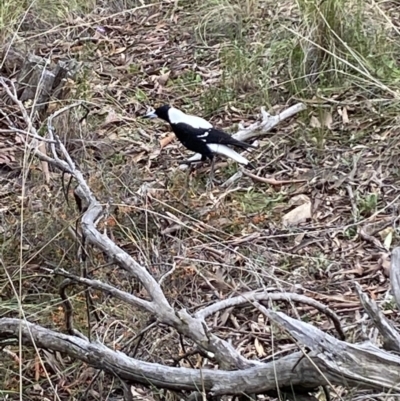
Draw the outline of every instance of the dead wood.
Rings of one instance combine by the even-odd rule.
[[[392,255],[391,267],[390,274],[390,279],[394,298],[396,302],[397,306],[400,312],[400,247],[398,247],[393,250]]]
[[[201,389],[212,395],[235,394],[257,394],[283,387],[300,386],[312,389],[321,385],[337,385],[383,391],[400,390],[400,358],[369,344],[351,344],[337,339],[308,324],[265,308],[257,302],[272,299],[270,294],[248,294],[201,310],[193,315],[185,309],[178,310],[173,308],[167,299],[159,283],[148,270],[96,227],[105,214],[104,206],[98,201],[81,172],[72,160],[64,145],[55,134],[52,124],[53,117],[69,110],[73,105],[60,110],[48,119],[46,143],[41,140],[12,81],[0,78],[0,84],[9,98],[18,109],[25,124],[24,128],[34,138],[25,144],[33,155],[72,176],[77,184],[76,195],[84,206],[80,221],[83,236],[87,242],[103,252],[122,269],[142,284],[147,293],[145,297],[130,294],[99,281],[73,276],[62,270],[63,275],[84,285],[109,293],[135,307],[147,311],[158,321],[173,328],[182,335],[190,339],[211,359],[218,363],[220,370],[176,368],[140,361],[113,350],[100,343],[88,341],[84,338],[62,334],[19,319],[0,318],[0,340],[18,339],[20,331],[23,344],[61,352],[118,376],[126,381],[170,389],[197,391]],[[234,307],[247,302],[258,309],[272,321],[287,330],[299,343],[312,351],[305,355],[299,352],[264,363],[244,358],[229,342],[212,333],[205,320],[207,316],[227,307]],[[308,303],[327,314],[341,332],[339,318],[331,310],[316,302],[310,303],[307,298],[291,294],[286,300]],[[40,144],[49,146],[51,150],[46,153],[41,151]],[[280,301],[286,298],[279,294]]]
[[[41,118],[45,117],[50,101],[54,101],[64,99],[68,97],[68,91],[67,80],[75,78],[76,74],[80,67],[80,63],[73,60],[64,61],[60,60],[55,63],[42,57],[32,54],[23,54],[20,50],[7,47],[3,47],[2,56],[4,63],[3,69],[7,76],[12,76],[16,81],[16,89],[19,100],[23,102],[31,101],[35,111],[40,113]],[[10,100],[7,95],[3,98],[10,104]]]
[[[381,311],[376,303],[365,294],[362,290],[361,286],[355,281],[355,286],[359,297],[362,304],[367,313],[372,320],[374,324],[378,329],[383,338],[383,347],[387,350],[395,351],[400,353],[400,335]]]

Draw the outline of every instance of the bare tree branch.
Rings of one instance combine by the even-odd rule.
[[[360,300],[369,317],[371,318],[374,324],[378,329],[383,338],[383,346],[385,349],[400,352],[400,335],[386,318],[380,310],[377,304],[364,293],[363,292],[361,287],[356,281],[354,284]]]
[[[274,312],[269,310],[265,310],[265,314],[273,321],[285,329],[302,344],[306,346],[313,351],[311,355],[315,356],[314,362],[318,360],[316,365],[332,383],[336,382],[341,378],[343,384],[352,386],[358,381],[358,385],[367,388],[380,388],[388,390],[400,390],[400,357],[391,354],[376,347],[370,343],[356,344],[351,344],[338,340],[331,336],[306,323],[296,320],[280,312]]]
[[[303,295],[292,293],[271,293],[256,291],[245,293],[239,296],[226,299],[215,303],[195,313],[195,317],[204,319],[209,316],[221,310],[236,306],[240,306],[258,301],[283,301],[291,303],[294,302],[305,304],[313,307],[325,314],[331,319],[341,339],[344,340],[345,336],[340,323],[338,315],[325,305],[315,300]]]
[[[156,314],[156,305],[151,302],[142,299],[128,293],[124,291],[120,290],[109,284],[103,282],[99,280],[90,279],[82,277],[77,276],[70,273],[63,269],[59,268],[53,269],[41,268],[47,271],[52,273],[61,275],[74,281],[89,287],[95,289],[105,292],[126,303],[132,306],[143,309],[148,312],[152,314]]]
[[[210,332],[202,319],[192,317],[186,310],[176,311],[169,304],[159,284],[151,275],[146,268],[138,263],[127,253],[104,234],[95,227],[103,213],[103,208],[90,189],[80,170],[76,168],[64,145],[58,140],[59,150],[66,161],[60,159],[54,150],[52,159],[40,151],[34,146],[29,147],[37,157],[54,165],[62,171],[70,173],[79,184],[75,191],[85,203],[87,207],[81,218],[82,233],[86,240],[104,252],[122,268],[141,282],[149,295],[154,306],[155,317],[161,322],[175,328],[178,332],[190,338],[204,350],[208,352],[211,357],[215,357],[222,368],[245,368],[255,365],[258,361],[250,361],[240,355],[231,344],[219,338]],[[13,82],[0,78],[0,83],[6,91],[8,95],[19,108],[27,126],[26,131],[37,135],[29,116],[21,101],[17,97]],[[48,125],[50,140],[55,139],[52,130],[51,124]],[[49,117],[50,123],[53,117]],[[9,84],[12,90],[8,88]]]
[[[233,135],[234,138],[243,141],[256,137],[263,135],[281,122],[289,118],[302,111],[306,110],[306,105],[303,103],[298,103],[294,105],[283,111],[276,116],[273,116],[267,112],[266,112],[264,107],[261,108],[262,121],[253,123],[248,127],[240,131]]]
[[[113,350],[98,342],[90,342],[74,336],[65,335],[19,319],[5,318],[0,319],[0,344],[2,339],[18,339],[20,329],[23,343],[29,345],[35,344],[40,348],[61,352],[95,367],[117,375],[126,381],[167,389],[197,391],[204,388],[207,393],[214,395],[253,393],[260,394],[281,387],[300,386],[312,388],[327,384],[352,386],[360,389],[391,390],[400,390],[400,357],[394,356],[371,345],[362,345],[348,344],[327,335],[310,325],[288,317],[281,313],[266,311],[268,317],[284,327],[301,342],[314,350],[306,357],[300,352],[243,370],[230,371],[207,369],[174,368],[133,359],[120,352]]]
[[[400,247],[396,247],[392,252],[391,266],[390,275],[390,279],[393,293],[397,306],[400,312]]]

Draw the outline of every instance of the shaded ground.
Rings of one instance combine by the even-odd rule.
[[[388,317],[399,322],[387,281],[391,249],[399,244],[398,226],[399,190],[399,137],[398,100],[390,93],[368,84],[357,92],[357,86],[317,87],[312,91],[291,92],[287,84],[287,58],[269,64],[266,42],[275,40],[276,27],[286,22],[291,30],[299,24],[297,8],[284,6],[271,10],[266,3],[245,3],[258,11],[241,9],[240,18],[230,9],[220,10],[220,19],[195,3],[168,3],[140,6],[130,13],[101,9],[89,15],[77,17],[50,32],[47,24],[32,31],[26,25],[15,45],[21,48],[33,46],[35,53],[52,59],[75,58],[83,63],[77,84],[71,83],[72,98],[87,100],[90,114],[78,124],[81,114],[60,123],[59,134],[73,157],[78,161],[97,197],[110,205],[110,214],[103,229],[158,277],[173,269],[163,283],[167,298],[193,312],[200,305],[253,289],[298,291],[326,303],[340,315],[351,339],[359,340],[362,312],[352,284],[356,279],[373,298],[382,303]],[[2,247],[1,316],[18,316],[18,301],[9,282],[19,288],[18,278],[21,274],[23,308],[28,320],[64,329],[63,315],[57,291],[60,280],[43,273],[41,267],[59,265],[78,274],[80,270],[75,244],[68,231],[79,216],[74,206],[67,207],[61,191],[61,176],[53,171],[51,186],[44,185],[39,163],[33,159],[23,161],[12,137],[2,133],[0,158],[3,163],[0,207],[2,226],[0,243]],[[306,180],[302,183],[273,186],[244,176],[228,188],[219,186],[207,193],[208,165],[189,173],[177,169],[179,164],[189,153],[170,136],[166,125],[138,119],[148,106],[169,102],[180,108],[209,118],[212,122],[234,133],[239,122],[246,126],[258,119],[261,105],[274,114],[299,101],[307,103],[307,111],[282,124],[259,140],[259,148],[249,156],[257,167],[255,174],[280,180]],[[106,343],[144,360],[183,365],[200,364],[200,357],[179,358],[193,345],[185,342],[185,350],[177,335],[168,329],[153,328],[138,341],[137,334],[148,325],[149,315],[130,310],[101,294],[93,294],[97,312],[91,315],[93,332]],[[262,359],[270,355],[273,340],[274,353],[285,353],[296,348],[281,332],[271,337],[270,329],[251,307],[216,316],[214,328],[223,337],[229,337],[245,356]],[[92,399],[104,391],[101,378],[94,381],[85,395],[81,386],[91,382],[93,370],[70,361],[54,361],[49,355],[43,354],[52,382],[60,387],[61,398]],[[92,250],[88,269],[92,276],[138,291],[142,290],[100,254]],[[311,220],[293,227],[284,227],[282,217],[292,209],[291,198],[300,195],[309,197],[314,212]],[[283,304],[275,306],[333,332],[332,324],[309,308]],[[27,393],[34,399],[42,390],[33,385],[36,378],[43,388],[50,386],[43,373],[33,362],[24,366]],[[84,293],[74,288],[75,326],[87,331]],[[238,170],[236,165],[222,161],[216,177],[224,182]],[[5,390],[17,390],[17,381],[7,372],[2,385]],[[24,209],[20,208],[22,187],[26,189]],[[389,8],[386,14],[396,22]],[[245,17],[253,14],[250,24]]]

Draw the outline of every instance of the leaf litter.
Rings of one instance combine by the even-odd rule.
[[[382,302],[389,289],[388,273],[391,249],[400,243],[397,229],[398,213],[399,124],[395,119],[383,121],[371,102],[360,101],[357,93],[336,94],[335,99],[323,99],[328,110],[321,114],[309,103],[309,118],[294,117],[260,139],[258,149],[251,154],[257,162],[256,172],[242,176],[227,187],[217,186],[208,193],[205,186],[209,167],[179,171],[179,162],[190,155],[174,139],[165,124],[144,122],[138,118],[150,106],[171,103],[189,112],[202,114],[202,93],[219,84],[222,74],[219,58],[220,46],[200,47],[183,7],[177,7],[172,14],[169,7],[153,5],[129,14],[103,19],[100,26],[97,15],[82,16],[80,28],[71,21],[66,35],[56,32],[44,33],[35,43],[36,54],[67,54],[85,61],[80,82],[75,83],[74,92],[79,97],[85,82],[89,87],[90,113],[81,134],[83,142],[74,134],[67,144],[69,150],[77,159],[86,161],[81,169],[90,176],[89,183],[97,195],[112,198],[110,211],[117,223],[108,228],[110,236],[157,277],[173,271],[163,282],[166,297],[178,308],[183,305],[193,312],[200,306],[244,292],[256,289],[300,292],[323,302],[340,314],[344,327],[352,327],[355,312],[361,309],[352,283],[356,280],[370,296]],[[264,322],[251,307],[226,311],[214,317],[214,329],[222,338],[229,338],[247,357],[262,358],[271,353],[271,336]],[[8,172],[1,176],[0,210],[12,227],[21,208],[14,195],[20,194],[20,180],[9,172],[22,169],[22,150],[19,141],[10,142],[10,135],[1,133],[0,166]],[[145,322],[112,299],[100,305],[107,325],[113,319],[122,320],[115,327],[116,339],[105,339],[123,348]],[[135,356],[149,361],[172,364],[171,349],[180,349],[180,343],[158,327],[141,344]],[[222,128],[234,133],[234,124],[243,123],[248,125],[258,119],[260,104],[252,114],[228,103],[207,118]],[[102,255],[96,252],[92,257],[96,267],[93,277],[117,282],[123,288],[130,288],[129,279],[115,267],[110,278]],[[36,186],[28,184],[27,197],[41,200],[50,215],[73,213]],[[217,175],[226,181],[235,173],[236,166],[217,162]],[[309,310],[279,303],[287,314],[311,316]],[[287,338],[275,339],[274,352],[292,351]],[[333,326],[322,318],[312,322],[333,333]],[[40,255],[40,262],[55,259],[50,251]],[[387,316],[398,322],[398,317],[393,309],[386,309]],[[26,265],[27,272],[37,273],[37,264]],[[113,148],[105,159],[101,144]],[[22,32],[27,44],[33,32]],[[160,339],[156,350],[153,346],[154,336]],[[130,329],[122,322],[128,320],[134,322]],[[28,208],[33,220],[41,218]],[[99,146],[90,151],[90,140]],[[286,103],[282,102],[273,108],[284,108]],[[251,174],[271,181],[256,180]],[[54,223],[63,225],[61,217]],[[323,132],[322,149],[319,136]],[[7,128],[2,120],[0,128]]]

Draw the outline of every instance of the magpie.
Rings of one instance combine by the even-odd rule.
[[[214,162],[215,164],[214,154],[220,154],[230,158],[241,164],[251,166],[250,161],[226,145],[235,146],[242,149],[255,148],[257,147],[235,139],[225,132],[213,127],[211,123],[200,117],[187,114],[169,105],[164,105],[154,110],[149,111],[143,118],[159,118],[169,123],[174,133],[180,142],[188,149],[197,153],[201,154],[201,161],[211,160],[211,165],[210,180],[213,181],[214,171]]]

